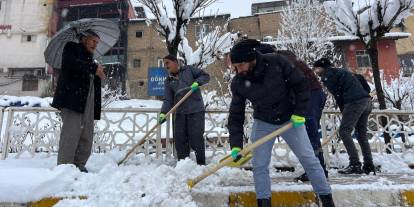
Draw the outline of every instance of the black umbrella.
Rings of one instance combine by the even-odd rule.
[[[120,33],[119,28],[117,24],[111,21],[105,19],[93,18],[88,18],[71,22],[62,29],[55,34],[48,45],[44,53],[45,58],[47,63],[54,68],[61,68],[63,50],[67,42],[79,42],[79,36],[87,30],[91,30],[100,36],[100,41],[97,47],[95,52],[94,57],[97,58],[103,55],[108,52],[110,48],[114,46],[118,40]]]

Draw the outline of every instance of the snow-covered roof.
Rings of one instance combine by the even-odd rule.
[[[401,32],[388,32],[390,33],[386,33],[384,36],[385,39],[401,39],[406,38],[411,36],[411,33]],[[348,41],[357,40],[360,38],[356,36],[344,35],[338,35],[340,36],[335,36],[327,38],[331,41]]]
[[[411,33],[403,32],[388,32],[390,33],[386,33],[385,36],[385,37],[400,38],[407,38],[411,36]]]
[[[263,3],[274,2],[287,1],[285,0],[253,0],[252,3],[253,4]]]

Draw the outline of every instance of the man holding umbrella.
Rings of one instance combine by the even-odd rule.
[[[100,40],[99,35],[92,30],[87,30],[79,34],[79,43],[71,42],[66,43],[63,50],[61,68],[60,74],[58,78],[57,86],[52,105],[52,107],[56,108],[61,111],[63,121],[59,143],[59,147],[57,164],[73,164],[83,172],[88,172],[85,166],[88,159],[91,153],[93,138],[94,120],[100,119],[101,105],[101,80],[105,79],[104,67],[94,62],[93,56]]]

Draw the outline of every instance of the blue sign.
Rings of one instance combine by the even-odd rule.
[[[147,89],[148,96],[164,96],[164,82],[167,77],[168,77],[168,73],[166,69],[164,68],[149,68],[148,73],[148,91]]]

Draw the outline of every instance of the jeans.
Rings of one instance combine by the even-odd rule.
[[[281,135],[293,152],[296,155],[308,176],[311,182],[311,184],[317,195],[326,195],[331,193],[331,189],[327,181],[323,170],[319,161],[315,156],[304,126],[296,128],[291,128]],[[273,145],[275,138],[256,148],[253,153],[253,158],[252,160],[256,194],[257,199],[267,198],[271,197],[271,182],[269,174],[269,167]],[[253,142],[271,133],[281,127],[281,125],[275,125],[256,119],[254,121],[251,138]]]

